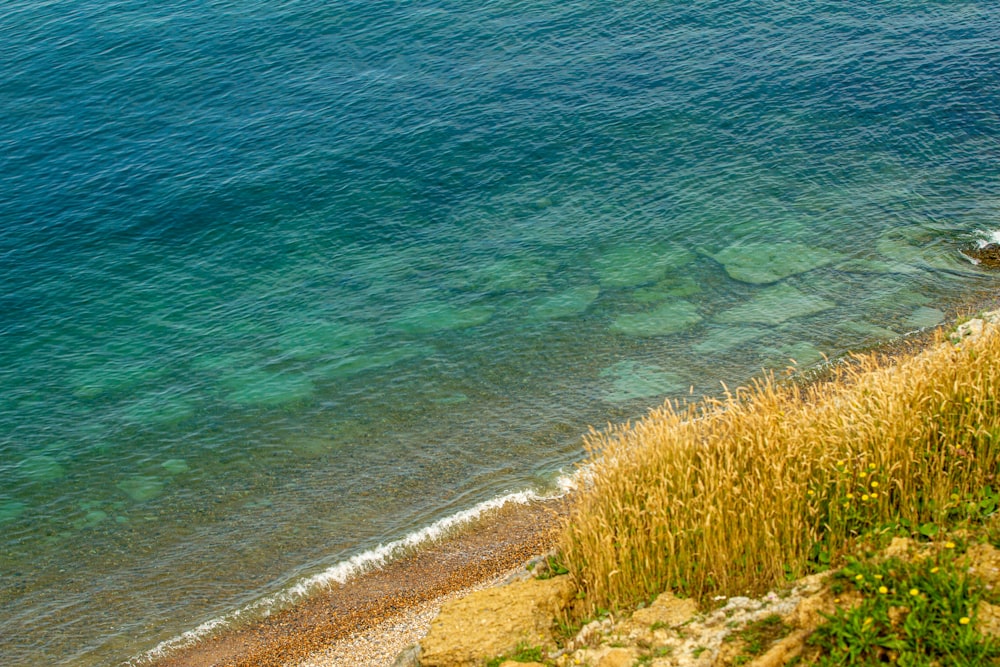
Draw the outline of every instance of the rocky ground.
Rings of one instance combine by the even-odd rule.
[[[562,611],[572,602],[568,576],[551,577],[543,564],[507,585],[483,590],[445,602],[425,638],[397,655],[394,667],[461,667],[486,664],[502,667],[565,667],[581,665],[592,667],[726,667],[730,666],[775,667],[792,664],[811,664],[818,656],[818,649],[807,642],[826,615],[858,605],[863,597],[859,593],[839,591],[831,585],[832,571],[815,574],[759,598],[737,597],[715,600],[712,607],[700,609],[694,601],[663,593],[648,605],[627,614],[594,619],[569,636],[558,622]],[[973,544],[964,555],[963,567],[991,587],[1000,585],[1000,551],[987,543]],[[875,560],[893,558],[915,560],[927,558],[942,544],[919,544],[906,538],[896,538]],[[1000,637],[1000,608],[981,601],[974,618],[980,632],[989,636]]]

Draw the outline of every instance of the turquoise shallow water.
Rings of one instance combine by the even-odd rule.
[[[665,397],[704,393],[796,359],[801,365],[937,323],[950,306],[997,283],[958,253],[1000,228],[1000,9],[987,2],[886,2],[868,7],[829,2],[598,3],[316,2],[14,2],[0,14],[0,480],[0,664],[110,665],[364,551],[509,490],[547,488],[582,455],[579,437],[588,424],[633,417]]]

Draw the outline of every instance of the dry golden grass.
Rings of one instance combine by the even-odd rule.
[[[563,557],[584,597],[583,613],[627,607],[667,589],[705,599],[713,595],[758,594],[789,576],[800,576],[823,562],[837,561],[863,532],[890,526],[927,527],[967,510],[994,481],[1000,450],[1000,333],[956,346],[939,338],[924,350],[892,359],[874,355],[854,356],[832,371],[833,379],[804,386],[764,379],[721,400],[708,399],[683,409],[667,404],[638,422],[589,434],[591,481],[577,499],[561,538]]]

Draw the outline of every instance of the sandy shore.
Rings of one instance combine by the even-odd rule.
[[[156,667],[308,667],[359,666],[380,667],[390,665],[400,650],[422,638],[443,600],[502,581],[533,556],[553,549],[559,520],[566,506],[563,499],[521,505],[512,503],[486,514],[460,533],[428,545],[413,554],[314,595],[288,609],[251,624],[209,638],[155,662]]]

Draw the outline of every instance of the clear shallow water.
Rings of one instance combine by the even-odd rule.
[[[8,2],[0,21],[0,522],[0,663],[110,665],[357,554],[509,490],[547,487],[578,458],[585,424],[634,416],[666,396],[712,391],[793,357],[802,364],[937,322],[948,305],[996,283],[957,253],[1000,226],[1000,10],[988,3],[887,2],[868,9],[833,3],[530,3],[176,3],[172,4]]]

